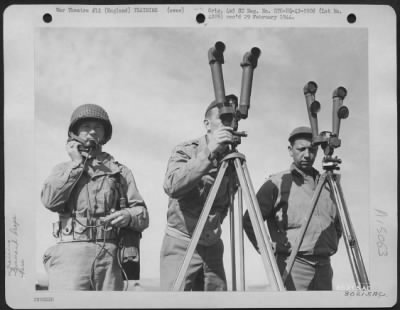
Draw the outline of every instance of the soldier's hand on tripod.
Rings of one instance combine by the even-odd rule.
[[[205,175],[203,176],[202,176],[201,180],[204,186],[209,186],[213,184],[215,180],[215,178],[210,175]]]
[[[225,152],[227,149],[229,144],[233,142],[233,138],[232,131],[233,133],[233,128],[226,126],[222,126],[216,129],[211,133],[209,135],[208,147],[211,153],[216,155],[216,154]]]

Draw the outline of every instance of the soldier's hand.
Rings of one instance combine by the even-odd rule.
[[[72,140],[66,143],[66,150],[68,154],[72,160],[73,161],[78,163],[82,162],[82,155],[79,151],[78,149],[78,145],[80,145],[80,143],[76,141]]]
[[[227,126],[222,126],[209,135],[208,147],[211,153],[213,154],[222,153],[227,149],[229,144],[233,142],[232,128]]]
[[[111,225],[115,227],[124,227],[128,226],[131,221],[131,215],[128,210],[120,210],[115,212],[114,212],[104,218],[103,220],[105,223],[109,223]]]
[[[203,184],[203,186],[208,186],[213,184],[215,180],[215,178],[210,175],[205,175],[201,177],[201,180]]]

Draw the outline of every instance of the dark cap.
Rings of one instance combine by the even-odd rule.
[[[312,131],[310,127],[302,126],[295,128],[290,134],[288,140],[290,142],[292,142],[293,141],[295,137],[300,136],[310,136],[308,137],[312,138]]]

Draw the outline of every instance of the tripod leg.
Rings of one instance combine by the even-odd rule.
[[[369,289],[370,285],[365,268],[358,243],[350,218],[343,194],[342,189],[339,182],[336,182],[336,175],[333,175],[331,171],[328,176],[328,181],[332,191],[334,195],[336,205],[338,210],[343,231],[343,237],[345,244],[356,285],[358,288]]]
[[[249,186],[249,193],[253,202],[255,207],[254,209],[254,213],[256,217],[256,221],[259,223],[262,236],[264,243],[268,243],[270,245],[270,250],[268,250],[269,257],[269,261],[273,262],[272,266],[273,266],[274,275],[276,275],[277,282],[281,287],[282,291],[284,288],[284,284],[280,276],[279,269],[276,264],[276,260],[272,246],[272,240],[269,233],[268,229],[265,227],[264,222],[258,202],[251,179],[247,166],[246,162],[243,162],[242,165],[245,177],[246,180]],[[250,215],[250,210],[249,213]]]
[[[238,290],[236,288],[236,267],[235,242],[235,231],[234,210],[234,194],[232,186],[232,184],[231,183],[229,188],[230,202],[229,214],[230,218],[230,232],[231,252],[232,273],[232,290],[234,291]]]
[[[198,222],[194,231],[183,261],[183,262],[179,271],[172,290],[177,291],[182,290],[182,287],[189,264],[193,256],[194,252],[199,240],[208,216],[214,201],[223,177],[225,173],[228,166],[228,161],[223,161],[218,173],[215,181],[209,193],[202,211]]]
[[[316,206],[323,187],[326,181],[326,173],[321,175],[319,180],[311,202],[311,206],[308,211],[304,218],[300,231],[295,243],[292,248],[291,253],[289,257],[288,262],[282,276],[284,282],[286,282],[287,278],[290,273],[295,261],[295,259],[302,243],[307,229]]]
[[[266,228],[263,222],[264,221],[260,222],[256,212],[260,212],[259,206],[257,200],[253,198],[255,197],[254,190],[250,186],[249,182],[246,178],[246,174],[249,175],[248,172],[244,173],[244,167],[243,167],[240,159],[236,158],[234,162],[240,186],[242,187],[244,196],[248,204],[248,208],[251,222],[253,226],[256,237],[257,243],[259,246],[262,258],[266,272],[267,276],[270,280],[271,274],[273,277],[270,283],[275,290],[284,290],[284,286],[275,260],[271,244],[271,240],[264,237],[267,236]]]
[[[243,203],[242,190],[240,186],[239,185],[238,192],[238,231],[239,259],[239,268],[240,274],[239,272],[240,280],[239,278],[240,287],[240,291],[244,291],[245,289],[245,278],[244,273],[245,275],[244,266],[244,252],[243,231]]]
[[[243,162],[242,167],[243,165],[243,169],[245,176],[246,180],[248,181],[250,193],[252,200],[258,202],[255,192],[254,193],[254,188],[248,171],[247,166],[245,162]],[[263,223],[264,221],[259,207],[255,209],[255,214],[259,223]],[[267,229],[263,229],[262,231],[264,240],[269,240],[270,244],[272,244],[271,239],[271,238]],[[257,207],[258,205],[258,203],[257,202]]]

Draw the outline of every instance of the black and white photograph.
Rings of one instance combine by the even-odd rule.
[[[4,13],[4,111],[6,303],[12,308],[133,308],[181,308],[294,307],[300,303],[306,307],[392,307],[397,300],[397,226],[396,13],[390,6],[292,5],[64,5],[9,6]]]

